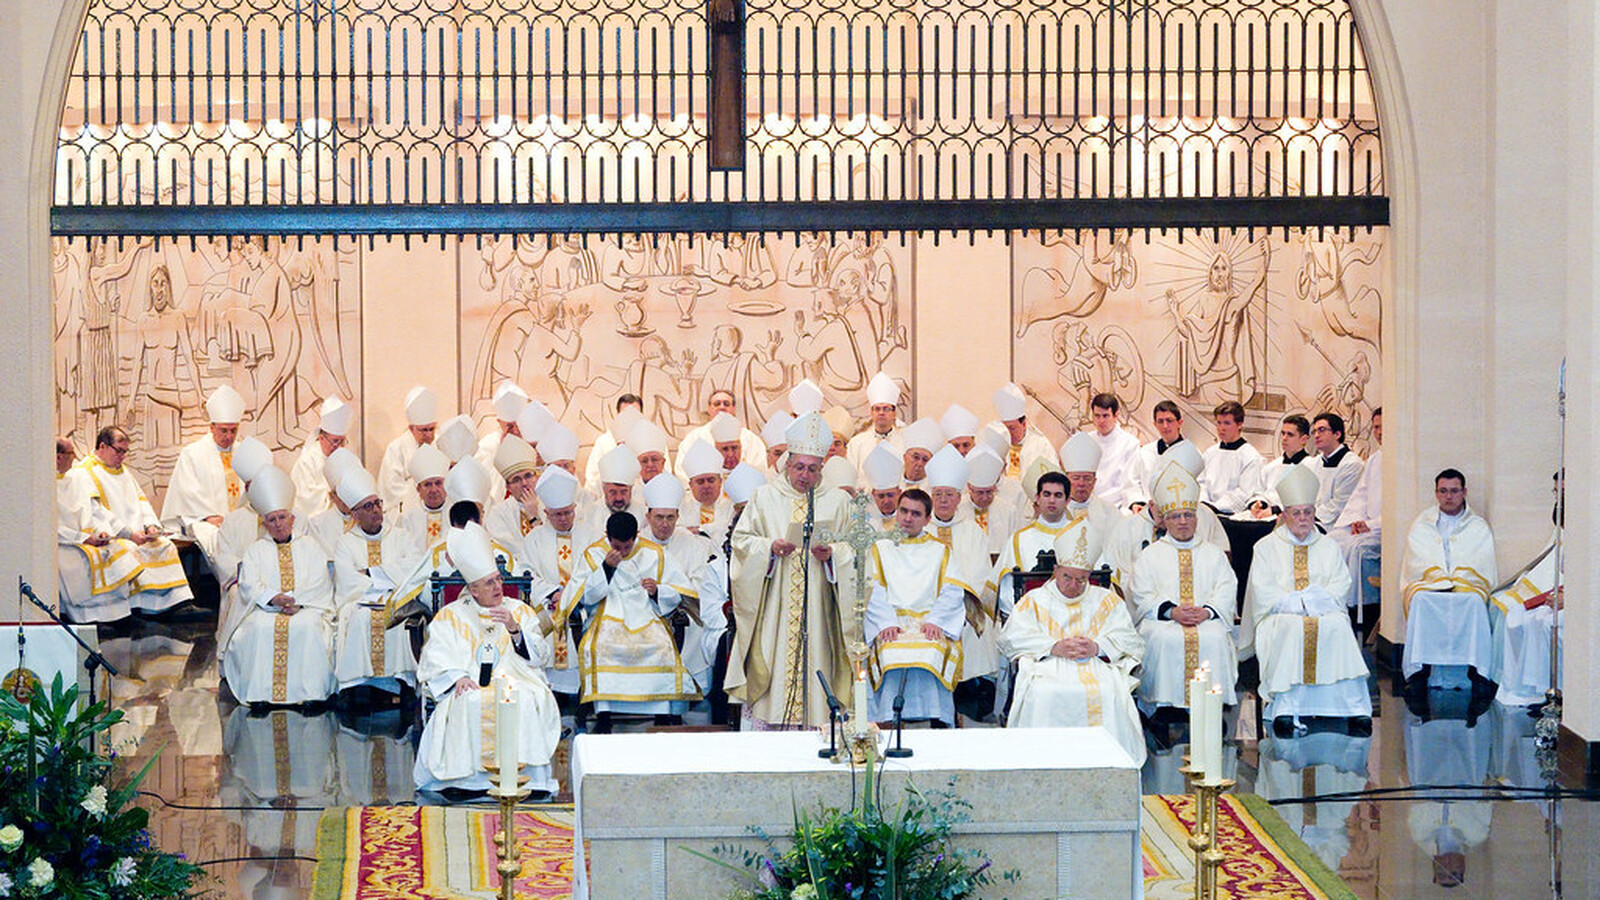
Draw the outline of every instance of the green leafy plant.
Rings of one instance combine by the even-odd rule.
[[[103,702],[81,703],[77,685],[65,686],[58,674],[49,690],[35,690],[27,703],[0,691],[0,898],[58,898],[94,900],[193,897],[202,870],[177,854],[165,853],[150,844],[147,810],[132,804],[139,785],[155,759],[127,778],[114,753],[101,755],[90,748],[124,716]]]
[[[970,806],[951,790],[924,793],[908,782],[904,796],[889,810],[880,799],[871,760],[866,765],[862,799],[849,809],[825,807],[814,814],[795,809],[792,839],[786,847],[759,829],[751,828],[764,847],[758,850],[719,844],[711,854],[687,851],[740,874],[746,883],[730,895],[730,900],[954,900],[971,897],[980,886],[1019,879],[1016,870],[993,874],[991,861],[978,849],[954,847],[949,839],[954,826],[969,819]]]

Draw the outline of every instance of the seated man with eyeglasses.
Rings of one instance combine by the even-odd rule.
[[[1425,666],[1470,666],[1483,679],[1489,678],[1493,652],[1488,597],[1498,578],[1494,539],[1488,523],[1468,507],[1466,477],[1458,470],[1446,468],[1435,477],[1436,507],[1425,510],[1411,525],[1402,572],[1406,633],[1402,669],[1407,680],[1419,675]]]

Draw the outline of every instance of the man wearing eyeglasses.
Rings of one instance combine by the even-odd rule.
[[[1498,579],[1494,539],[1488,523],[1468,507],[1466,478],[1459,470],[1447,468],[1435,476],[1436,507],[1425,510],[1411,525],[1402,575],[1406,630],[1402,669],[1407,680],[1420,675],[1424,667],[1440,665],[1471,666],[1482,679],[1488,679],[1493,652],[1488,597]]]
[[[335,626],[335,674],[340,692],[364,685],[398,696],[402,684],[414,687],[417,662],[407,635],[390,616],[386,601],[394,586],[415,561],[407,557],[407,535],[388,520],[374,479],[364,468],[354,468],[342,477],[335,493],[349,509],[353,525],[338,538],[333,560],[335,597],[338,605]]]
[[[1311,434],[1318,459],[1309,463],[1317,474],[1320,484],[1316,507],[1316,523],[1325,530],[1335,525],[1359,482],[1364,468],[1364,461],[1345,445],[1345,423],[1340,415],[1325,411],[1314,417]]]

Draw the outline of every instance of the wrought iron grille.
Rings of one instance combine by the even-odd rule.
[[[721,230],[727,228],[1025,226],[1377,224],[1387,221],[1378,128],[1364,59],[1347,0],[746,0],[733,10],[743,34],[743,168],[719,172],[708,163],[709,38],[704,0],[95,0],[90,6],[70,80],[56,170],[54,224],[58,233],[277,231]]]

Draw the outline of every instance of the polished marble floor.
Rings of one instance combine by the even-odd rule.
[[[1370,738],[1326,731],[1285,739],[1260,734],[1253,715],[1231,716],[1229,756],[1241,788],[1281,802],[1277,808],[1325,862],[1363,899],[1600,897],[1600,861],[1593,849],[1600,834],[1595,803],[1581,799],[1547,800],[1532,739],[1533,720],[1521,709],[1462,708],[1464,696],[1437,695],[1433,709],[1409,710],[1389,677],[1373,677],[1377,712]],[[160,753],[145,786],[156,840],[206,865],[224,896],[259,898],[302,897],[309,891],[319,813],[327,806],[419,802],[411,783],[414,729],[398,711],[358,715],[345,710],[256,714],[231,702],[219,679],[212,619],[170,623],[140,621],[101,631],[102,650],[121,671],[108,688],[127,718],[113,736],[119,750],[136,763]],[[1152,738],[1152,754],[1143,776],[1146,793],[1181,792],[1182,728],[1176,728],[1171,748]],[[565,790],[569,741],[563,741],[555,767]]]

